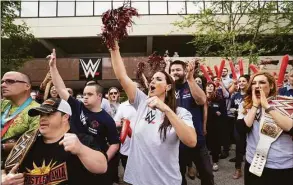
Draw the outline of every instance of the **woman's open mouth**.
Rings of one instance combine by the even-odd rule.
[[[156,90],[155,86],[150,85],[152,86],[149,87],[150,91],[150,92],[154,92],[155,88]]]
[[[260,95],[260,91],[259,90],[255,90],[255,94],[258,98]]]

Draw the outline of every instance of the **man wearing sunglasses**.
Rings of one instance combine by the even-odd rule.
[[[119,149],[120,141],[115,122],[107,112],[101,108],[101,105],[103,89],[101,86],[95,83],[88,83],[85,87],[83,91],[83,97],[85,101],[81,102],[72,97],[68,92],[64,83],[64,82],[59,73],[56,64],[56,54],[54,49],[53,52],[50,56],[50,60],[49,64],[50,68],[50,72],[52,76],[52,80],[60,97],[68,102],[71,107],[72,111],[72,116],[70,121],[70,125],[73,132],[77,134],[87,134],[93,136],[94,140],[101,149],[103,151],[107,154],[108,158],[108,170],[105,175],[105,181],[103,185],[113,184],[112,180],[113,168],[119,159],[119,158],[114,157]]]
[[[112,115],[110,115],[114,118],[120,104],[119,102],[120,94],[118,88],[114,87],[111,87],[108,91],[108,97],[112,111]]]
[[[28,116],[28,110],[39,105],[32,99],[30,95],[31,91],[31,85],[30,80],[28,76],[24,74],[19,72],[12,71],[4,74],[1,81],[1,86],[2,94],[5,100],[1,100],[1,147],[1,151],[2,161],[4,161],[7,156],[17,140],[21,135],[28,131],[37,129],[39,121],[39,117],[35,117],[33,118]]]

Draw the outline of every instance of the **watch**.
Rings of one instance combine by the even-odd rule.
[[[275,107],[273,106],[269,106],[266,110],[265,108],[265,113],[269,114],[270,111],[275,110]]]

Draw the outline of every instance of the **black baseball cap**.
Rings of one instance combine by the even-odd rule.
[[[64,100],[59,98],[50,98],[46,100],[38,107],[35,107],[31,109],[28,111],[28,115],[32,117],[40,115],[42,113],[48,114],[53,113],[58,111],[62,112],[71,116],[72,114],[71,108],[67,101]]]

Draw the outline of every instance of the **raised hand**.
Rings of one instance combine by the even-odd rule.
[[[156,109],[156,108],[163,112],[164,112],[170,108],[162,101],[156,96],[155,96],[153,97],[152,97],[148,99],[147,100],[148,107],[153,108],[151,109]]]
[[[260,102],[261,106],[265,109],[269,108],[269,104],[266,97],[264,92],[260,86],[259,92],[260,90]]]
[[[260,99],[258,97],[257,99],[256,92],[255,93],[256,89],[255,87],[253,90],[252,88],[252,98],[253,106],[259,107],[260,103]]]
[[[56,66],[56,53],[55,49],[53,49],[51,55],[48,55],[47,57],[49,60],[49,66],[52,66],[50,67],[55,66]]]
[[[195,68],[195,60],[193,60],[187,63],[186,73],[187,71],[186,75],[186,79],[188,80],[193,78],[193,76]]]
[[[74,134],[70,133],[66,133],[64,136],[63,141],[62,139],[59,143],[59,145],[63,145],[64,146],[64,150],[70,152],[75,155],[78,155],[80,153],[82,144],[81,143],[77,136]]]

